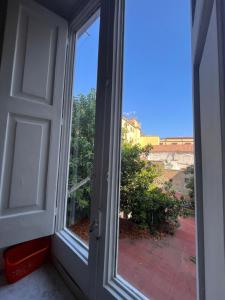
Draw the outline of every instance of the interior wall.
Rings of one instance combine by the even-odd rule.
[[[0,0],[0,65],[1,63],[1,58],[3,42],[4,36],[4,32],[6,12],[7,4],[7,0]]]
[[[0,0],[0,64],[1,66],[1,61],[2,49],[4,36],[5,18],[6,16],[7,0]],[[3,253],[5,249],[6,248],[2,248],[1,250],[0,248],[0,271],[2,270],[4,266],[3,261]]]
[[[68,20],[69,21],[71,20],[74,14],[77,10],[88,2],[89,0],[45,0],[35,0],[35,1],[64,18]]]

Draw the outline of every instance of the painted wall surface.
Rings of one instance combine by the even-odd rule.
[[[140,125],[135,119],[135,121],[124,119],[126,118],[122,118],[122,134],[123,138],[125,141],[134,145],[136,144],[140,144],[140,135],[141,137]]]
[[[155,145],[159,145],[160,143],[160,137],[158,136],[144,136],[144,135],[140,137],[140,143],[142,147],[146,146],[146,145],[150,144],[154,146]]]
[[[129,119],[123,116],[122,121],[122,136],[125,141],[134,145],[139,144],[143,147],[149,144],[153,146],[158,145],[177,145],[194,144],[194,139],[191,137],[176,137],[160,138],[160,136],[154,135],[145,135],[141,133],[141,124],[134,118]]]
[[[179,145],[190,144],[194,144],[194,139],[191,137],[170,137],[168,138],[164,138],[160,140],[160,144],[165,145],[177,144]]]
[[[163,187],[164,183],[170,181],[172,182],[173,189],[178,193],[177,197],[181,196],[188,197],[190,191],[186,187],[186,179],[190,176],[184,173],[189,166],[194,165],[194,153],[188,152],[189,153],[177,152],[151,152],[147,159],[150,161],[159,163],[163,165],[163,170],[161,176],[157,178],[157,182],[156,183],[159,187]]]
[[[163,188],[165,182],[171,181],[172,185],[172,188],[176,191],[176,195],[179,199],[182,196],[189,199],[189,194],[190,190],[186,188],[186,182],[187,178],[190,178],[190,175],[185,174],[185,170],[174,170],[164,169],[161,176],[158,177],[155,181],[156,185],[159,187]]]
[[[164,166],[165,169],[176,170],[183,170],[187,168],[189,166],[194,164],[194,153],[189,153],[169,152],[151,152],[148,157],[148,160],[151,161],[159,162],[163,162]]]

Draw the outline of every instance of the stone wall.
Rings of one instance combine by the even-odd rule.
[[[156,183],[159,187],[163,187],[164,183],[170,181],[172,182],[172,186],[176,193],[177,197],[184,196],[186,199],[189,198],[189,191],[186,187],[187,182],[186,181],[189,175],[185,174],[186,169],[190,166],[194,164],[194,153],[188,152],[187,153],[183,152],[153,152],[148,156],[148,160],[154,162],[162,164],[163,168],[162,175],[158,178]]]
[[[189,166],[194,164],[194,153],[176,152],[151,152],[148,157],[149,162],[150,161],[161,162],[164,164],[164,168],[170,170],[175,170],[179,171],[180,170],[184,170]]]

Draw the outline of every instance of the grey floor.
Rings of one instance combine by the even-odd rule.
[[[26,277],[13,284],[7,284],[2,273],[0,275],[0,299],[3,300],[65,300],[75,300],[75,298],[71,292],[67,287],[56,270],[51,264],[47,264],[32,273]]]

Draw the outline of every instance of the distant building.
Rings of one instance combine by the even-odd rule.
[[[160,144],[162,145],[157,145],[153,146],[153,148],[147,159],[151,161],[159,162],[163,162],[164,166],[165,169],[176,170],[184,170],[189,166],[194,164],[194,145],[192,144],[174,144],[166,145]]]
[[[177,145],[192,144],[192,145],[194,144],[194,140],[193,137],[170,137],[166,138],[160,139],[160,144],[163,145]]]
[[[157,178],[157,186],[163,186],[165,182],[170,181],[172,182],[173,187],[178,194],[184,196],[185,198],[188,197],[188,191],[186,187],[186,182],[187,176],[185,172],[189,166],[194,165],[194,139],[191,137],[173,137],[161,138],[155,134],[154,136],[141,134],[141,125],[135,118],[129,119],[123,117],[122,122],[122,131],[123,139],[132,144],[140,144],[142,147],[151,144],[153,148],[150,153],[145,159],[163,166],[163,171],[161,176]]]
[[[140,140],[140,145],[143,147],[149,144],[153,145],[151,146],[158,145],[160,144],[160,138],[161,137],[157,136],[141,135]]]
[[[177,145],[194,144],[194,140],[193,137],[174,137],[160,138],[160,136],[156,135],[145,135],[141,133],[141,124],[136,120],[138,119],[134,118],[129,119],[123,116],[122,121],[122,131],[123,139],[132,144],[139,144],[143,147],[149,144],[153,146],[158,145]]]
[[[159,136],[155,136],[145,135],[141,134],[141,124],[134,118],[129,119],[125,117],[123,117],[122,120],[122,135],[123,139],[129,143],[133,144],[140,144],[142,147],[147,145],[148,144],[155,145],[159,145],[160,143],[160,138]]]
[[[122,119],[122,137],[125,141],[134,145],[136,144],[140,144],[141,129],[141,125],[140,124],[135,118],[129,119],[128,119],[124,117]]]
[[[177,193],[186,198],[188,197],[189,191],[186,187],[187,174],[185,172],[189,166],[194,165],[194,145],[190,143],[191,144],[164,144],[153,146],[153,148],[147,159],[152,162],[158,163],[163,165],[163,172],[161,176],[156,180],[158,180],[157,184],[162,187],[165,182],[170,181],[172,182],[173,187]]]

